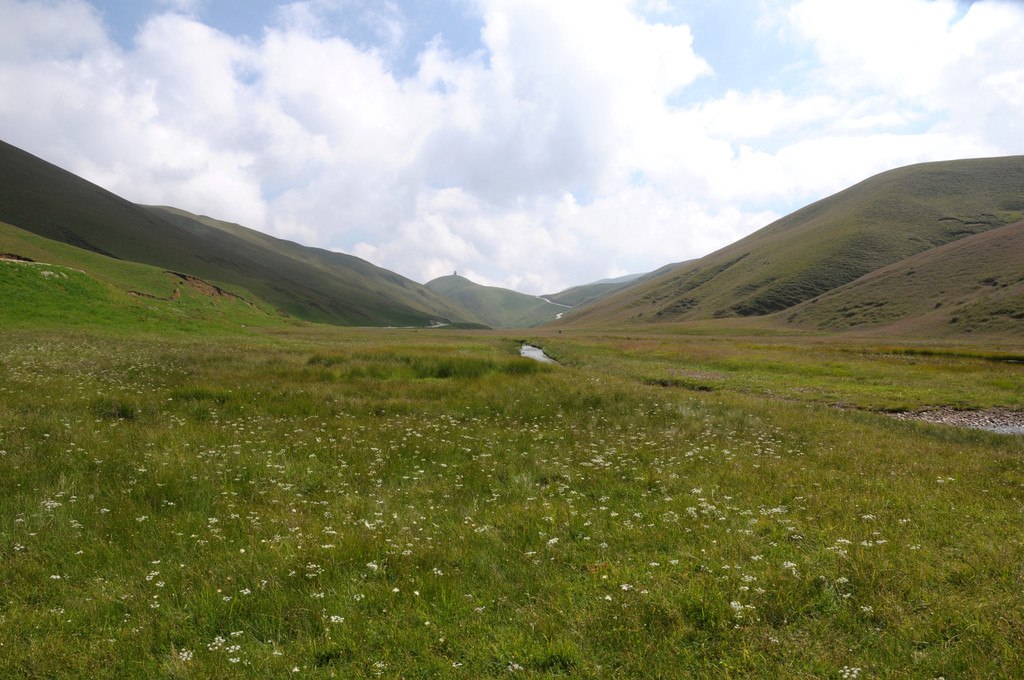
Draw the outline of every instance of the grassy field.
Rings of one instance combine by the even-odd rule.
[[[1018,678],[1024,670],[1024,543],[1024,438],[891,419],[880,410],[944,405],[1021,407],[1024,365],[1004,362],[1008,349],[843,345],[816,339],[630,335],[533,337],[566,366],[548,366],[519,358],[516,340],[498,333],[282,327],[246,335],[179,333],[175,337],[9,328],[0,336],[0,678],[491,677],[670,678]]]
[[[576,334],[546,338],[540,341],[560,362],[580,368],[591,368],[650,385],[702,392],[738,393],[794,402],[877,412],[917,411],[950,405],[961,410],[1003,407],[1019,410],[1024,406],[1024,351],[1005,340],[980,348],[958,342],[930,343],[917,339],[872,338],[831,336],[783,336],[770,333],[759,336],[721,336],[670,334],[663,329],[660,333]]]

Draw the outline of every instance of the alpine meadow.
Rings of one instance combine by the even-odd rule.
[[[0,160],[0,677],[61,679],[146,678],[1010,678],[1024,675],[1024,258],[1024,156],[955,161],[898,168],[804,208],[715,253],[643,275],[534,298],[446,276],[425,286],[356,258],[303,246],[179,209],[136,205],[7,144]],[[556,364],[519,355],[524,343],[542,348]]]

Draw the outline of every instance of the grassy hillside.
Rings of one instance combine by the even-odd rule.
[[[596,303],[630,287],[652,279],[680,265],[680,263],[665,266],[647,274],[633,275],[572,287],[561,292],[542,296],[546,299],[578,309]]]
[[[867,275],[784,312],[780,316],[788,326],[833,332],[852,330],[933,336],[968,333],[1024,336],[1024,221],[965,238],[911,257]]]
[[[309,249],[241,228],[172,211],[140,207],[10,145],[0,141],[0,220],[45,237],[118,259],[142,263],[203,278],[225,288],[239,286],[257,293],[281,312],[300,319],[344,325],[427,325],[435,321],[478,322],[475,317],[413,282],[353,257]]]
[[[555,320],[559,314],[569,310],[566,306],[552,303],[540,298],[497,287],[484,286],[476,284],[461,276],[452,275],[435,279],[427,283],[426,287],[437,293],[470,310],[488,325],[495,328],[525,328],[545,324]]]
[[[280,316],[267,310],[267,304],[240,288],[228,291],[200,279],[136,263],[122,261],[44,238],[0,222],[0,329],[66,328],[146,331],[160,333],[237,329],[244,326],[279,326],[282,322]]]
[[[592,283],[569,288],[558,293],[543,296],[546,300],[569,307],[577,308],[600,301],[627,287],[627,284],[617,283]]]
[[[167,207],[149,207],[150,211],[206,243],[211,252],[219,253],[215,265],[239,271],[234,278],[264,298],[272,301],[283,311],[299,318],[348,325],[421,325],[436,321],[481,325],[485,323],[480,317],[413,281],[350,255],[304,246],[237,225]]]
[[[634,286],[601,303],[567,315],[564,324],[595,325],[764,315],[786,309],[907,257],[961,238],[1008,224],[1024,218],[1024,156],[943,162],[910,166],[883,173],[797,211],[743,239],[697,261],[686,263],[646,284]]]

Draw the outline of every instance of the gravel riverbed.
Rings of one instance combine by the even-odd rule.
[[[952,407],[944,407],[937,409],[893,414],[897,419],[918,420],[955,426],[982,429],[1005,434],[1024,434],[1024,411],[1016,411],[1005,408],[996,408],[981,410],[958,410]]]

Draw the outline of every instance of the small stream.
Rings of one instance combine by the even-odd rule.
[[[521,356],[527,358],[533,359],[545,363],[557,364],[557,362],[545,354],[542,349],[528,344],[523,344],[521,347]]]

